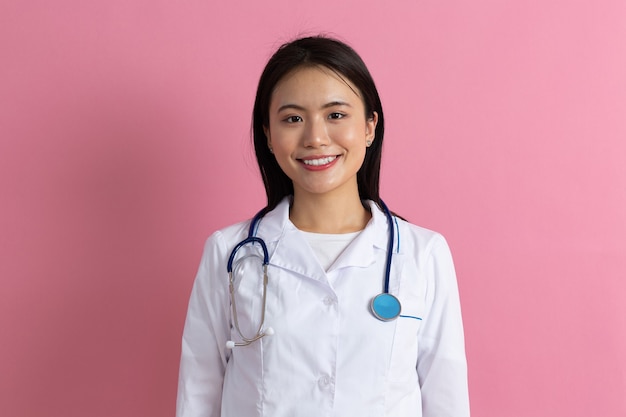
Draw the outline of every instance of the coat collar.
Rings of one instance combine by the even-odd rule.
[[[286,197],[278,204],[276,208],[268,213],[261,219],[257,228],[256,235],[264,239],[270,252],[270,263],[276,266],[288,269],[310,277],[325,280],[326,273],[322,269],[303,235],[289,219],[290,198]],[[366,267],[372,264],[376,258],[375,253],[380,250],[386,251],[389,237],[388,221],[385,215],[372,200],[365,202],[369,205],[372,217],[364,229],[348,247],[329,271],[349,266]],[[302,248],[302,250],[293,250],[293,248]]]

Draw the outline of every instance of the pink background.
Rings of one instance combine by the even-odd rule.
[[[250,115],[256,81],[267,58],[277,45],[301,33],[329,32],[351,43],[367,61],[381,92],[388,124],[381,193],[393,209],[418,224],[443,232],[452,246],[458,271],[466,329],[473,416],[481,417],[626,416],[626,2],[619,0],[492,1],[318,1],[314,2],[109,0],[2,1],[0,11],[0,416],[173,416],[180,342],[187,301],[205,237],[217,228],[251,216],[265,201],[249,141]]]

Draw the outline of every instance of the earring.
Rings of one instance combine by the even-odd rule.
[[[272,153],[273,155],[274,151],[273,153],[273,148],[270,146],[268,146],[270,153]]]
[[[369,147],[372,145],[372,141],[371,140],[367,140],[369,141],[366,141],[366,146]]]

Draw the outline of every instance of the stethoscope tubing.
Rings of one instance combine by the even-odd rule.
[[[263,266],[263,285],[261,319],[258,327],[254,336],[251,338],[244,336],[240,329],[237,312],[236,303],[232,302],[234,326],[237,332],[243,341],[240,343],[235,343],[235,346],[246,346],[257,340],[258,340],[266,335],[266,333],[262,331],[265,319],[266,301],[267,285],[268,283],[267,266],[265,263]],[[231,300],[234,300],[235,296],[234,291],[235,291],[234,278],[231,270],[229,273],[229,288],[231,296]]]
[[[390,278],[391,262],[393,249],[395,236],[394,229],[394,225],[392,217],[390,211],[385,203],[380,199],[380,203],[387,218],[388,222],[389,234],[388,243],[386,264],[384,285],[383,289],[383,293],[389,293],[389,284]]]
[[[263,332],[267,295],[269,254],[266,244],[262,238],[255,236],[255,230],[265,211],[261,210],[255,215],[250,224],[247,237],[236,245],[230,255],[227,264],[227,270],[229,277],[229,287],[233,317],[233,324],[242,341],[240,342],[228,341],[226,347],[231,349],[235,346],[246,346],[268,335],[273,334],[273,330],[270,326]],[[237,253],[244,245],[257,243],[262,247],[263,257],[263,289],[262,294],[261,319],[254,337],[245,337],[240,330],[236,305],[235,288],[233,272],[233,263]],[[395,237],[394,224],[392,216],[386,204],[380,199],[380,205],[384,212],[388,222],[389,233],[383,292],[371,300],[370,309],[375,317],[383,321],[392,321],[400,315],[401,307],[399,300],[389,292],[389,285],[393,250]]]
[[[231,253],[228,260],[227,267],[227,271],[230,275],[232,272],[232,266],[236,255],[240,248],[247,244],[252,243],[259,243],[262,249],[263,253],[263,266],[266,268],[269,263],[269,256],[268,252],[267,247],[263,239],[253,236],[248,236],[247,238],[237,244]]]

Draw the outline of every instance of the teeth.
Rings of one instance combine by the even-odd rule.
[[[309,165],[316,166],[325,165],[331,162],[336,159],[336,156],[331,156],[329,157],[321,158],[319,159],[303,160],[304,164]]]

